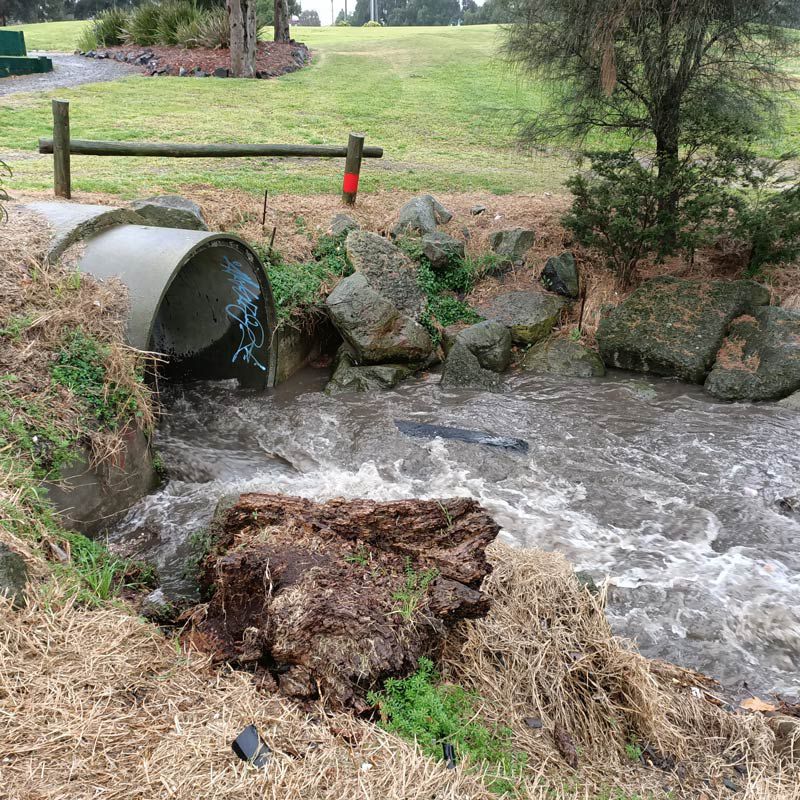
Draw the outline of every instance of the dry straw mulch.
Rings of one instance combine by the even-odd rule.
[[[478,770],[461,765],[453,771],[421,755],[414,745],[350,716],[301,707],[256,689],[249,673],[212,669],[200,655],[182,652],[155,627],[118,606],[92,611],[75,607],[54,583],[40,585],[23,612],[0,608],[0,796],[13,800],[181,798],[186,800],[227,798],[425,800],[489,800]],[[669,785],[675,797],[732,797],[721,781],[727,758],[735,751],[751,768],[738,799],[787,800],[799,798],[797,764],[781,763],[773,751],[774,737],[760,716],[730,716],[684,689],[665,686],[645,660],[612,636],[597,600],[578,585],[562,557],[534,551],[515,551],[497,543],[490,554],[496,568],[486,587],[495,604],[488,618],[466,624],[462,641],[453,644],[445,662],[445,674],[480,691],[485,698],[481,715],[512,727],[515,747],[528,754],[525,783],[518,796],[551,800],[608,796],[665,796]],[[686,772],[683,786],[674,772],[634,766],[622,752],[629,725],[658,746],[679,756]],[[254,722],[274,752],[267,771],[251,769],[233,756],[229,744],[243,727]],[[580,753],[577,771],[566,766],[552,741],[554,725],[561,724],[574,739]],[[539,716],[544,728],[533,731],[521,719]]]

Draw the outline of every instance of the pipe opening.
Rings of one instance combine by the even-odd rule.
[[[164,294],[152,325],[149,349],[166,355],[169,360],[159,371],[168,379],[237,379],[242,386],[263,387],[270,384],[271,307],[272,300],[262,267],[250,249],[233,239],[217,239],[201,245],[186,259]]]

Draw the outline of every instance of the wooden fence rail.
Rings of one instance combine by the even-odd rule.
[[[272,144],[200,144],[100,141],[70,138],[69,103],[65,101],[53,100],[53,138],[39,138],[39,153],[54,155],[54,188],[56,196],[69,198],[71,194],[71,155],[186,158],[288,157],[319,158],[346,158],[342,197],[349,206],[355,203],[362,158],[382,158],[384,148],[364,145],[364,136],[360,134],[350,134],[347,146]]]

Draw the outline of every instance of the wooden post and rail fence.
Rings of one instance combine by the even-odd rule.
[[[70,138],[69,102],[53,100],[53,135],[51,139],[43,138],[39,139],[39,153],[52,154],[54,158],[54,190],[56,196],[69,199],[71,195],[71,155],[186,158],[286,157],[323,158],[346,158],[342,192],[343,201],[352,206],[356,200],[362,158],[382,158],[384,148],[364,145],[365,135],[350,133],[347,146],[272,144],[202,144],[96,141]]]

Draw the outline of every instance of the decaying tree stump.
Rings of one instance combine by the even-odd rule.
[[[215,552],[205,559],[201,584],[212,599],[194,611],[188,635],[194,644],[220,660],[261,665],[273,674],[283,694],[300,699],[321,698],[333,708],[367,709],[366,693],[387,677],[405,675],[416,668],[419,657],[438,653],[447,629],[461,619],[487,614],[489,600],[478,589],[491,569],[484,551],[500,528],[475,500],[460,498],[437,501],[408,500],[392,502],[339,499],[320,504],[301,498],[267,494],[245,494],[230,508],[218,515],[214,531]]]

